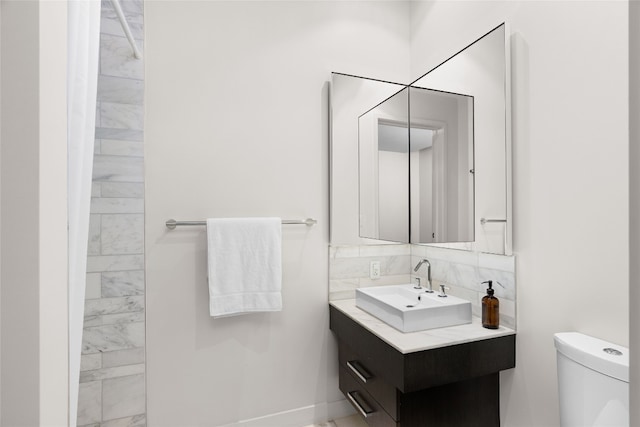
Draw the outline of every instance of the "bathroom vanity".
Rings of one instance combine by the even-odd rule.
[[[508,328],[484,329],[478,317],[470,319],[469,301],[477,301],[477,285],[499,274],[495,267],[505,268],[505,308],[512,308],[503,318],[503,324],[515,325],[513,259],[496,259],[479,254],[512,255],[512,242],[509,36],[505,24],[500,24],[408,85],[333,72],[331,86],[331,198],[330,327],[339,341],[339,388],[371,427],[488,427],[500,425],[500,371],[515,367],[515,331]],[[467,301],[458,305],[429,304],[418,295],[408,297],[395,286],[410,283],[433,247],[434,278],[455,288]],[[393,248],[388,242],[411,244],[411,253],[405,254],[402,247]],[[464,275],[452,274],[459,260]],[[474,279],[458,281],[470,271],[474,272]],[[409,265],[423,258],[412,272]],[[406,296],[411,302],[397,302]],[[435,248],[445,242],[446,249]]]
[[[469,324],[409,333],[402,333],[355,306],[355,299],[330,302],[330,328],[339,340],[339,388],[371,427],[441,427],[500,426],[499,387],[499,372],[515,367],[515,331],[504,327],[495,330],[483,329],[477,317]]]

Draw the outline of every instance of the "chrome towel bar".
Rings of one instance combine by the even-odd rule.
[[[487,223],[505,223],[508,221],[505,219],[489,219],[481,218],[480,221],[481,224],[484,225]]]
[[[174,219],[168,219],[165,224],[168,229],[172,230],[179,226],[206,226],[206,221],[177,221]],[[282,220],[282,224],[286,224],[303,225],[311,226],[317,224],[317,220],[312,218],[307,218],[303,220]]]

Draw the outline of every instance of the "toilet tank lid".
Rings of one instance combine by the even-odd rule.
[[[629,352],[628,348],[576,332],[555,333],[554,340],[557,351],[576,362],[596,371],[625,382],[629,382]]]

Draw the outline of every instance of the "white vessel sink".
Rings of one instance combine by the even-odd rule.
[[[471,323],[471,302],[454,296],[438,297],[439,292],[426,293],[424,289],[420,290],[414,289],[412,284],[363,288],[356,289],[356,306],[383,321],[393,327],[403,332],[411,332]]]

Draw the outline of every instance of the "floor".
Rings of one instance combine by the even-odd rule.
[[[357,415],[353,415],[351,416],[334,420],[323,423],[310,425],[305,427],[367,427],[367,424],[363,421],[361,417]]]

